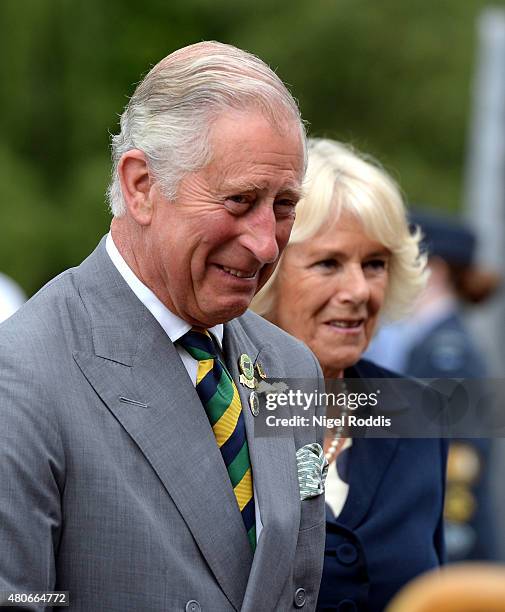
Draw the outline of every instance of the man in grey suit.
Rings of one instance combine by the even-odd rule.
[[[113,217],[111,231],[80,266],[66,271],[43,288],[0,328],[0,586],[4,600],[23,603],[24,609],[44,609],[31,592],[68,591],[71,611],[278,611],[315,608],[322,567],[324,543],[324,495],[303,493],[297,469],[297,450],[319,453],[315,427],[288,428],[282,435],[254,436],[254,423],[258,412],[253,390],[260,376],[309,379],[321,391],[321,374],[314,356],[300,343],[247,310],[253,295],[268,279],[288,239],[305,167],[305,135],[296,104],[280,80],[261,60],[233,47],[217,43],[199,43],[172,53],[153,68],[136,89],[121,118],[121,133],[113,138],[113,172],[109,196]],[[220,432],[218,410],[233,415],[230,431]],[[204,381],[219,385],[209,394]]]

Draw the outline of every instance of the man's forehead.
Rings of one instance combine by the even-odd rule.
[[[254,147],[256,143],[256,133],[247,133],[247,128],[251,123],[255,124],[262,123],[265,128],[271,131],[275,138],[282,138],[284,146],[294,154],[298,154],[298,147],[304,149],[303,137],[304,133],[299,119],[288,113],[283,109],[278,110],[275,119],[265,111],[254,106],[242,108],[229,108],[212,117],[210,124],[209,137],[210,143],[224,145],[231,140],[228,132],[223,140],[223,124],[232,124],[231,141],[234,136],[241,139],[240,143],[243,150],[246,151]],[[301,141],[293,144],[293,136]]]
[[[244,191],[251,190],[264,190],[272,187],[299,190],[304,171],[304,154],[303,139],[297,122],[292,119],[286,121],[281,127],[256,110],[233,111],[229,113],[222,113],[212,124],[209,141],[211,149],[211,158],[205,169],[209,180],[216,188],[232,188]]]

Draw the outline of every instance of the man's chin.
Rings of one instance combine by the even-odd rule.
[[[202,313],[198,317],[198,321],[194,320],[190,322],[194,325],[198,325],[202,327],[209,328],[219,324],[223,324],[228,322],[233,319],[238,317],[245,313],[250,304],[249,300],[236,300],[231,303],[219,305],[221,304],[210,305],[202,309]]]

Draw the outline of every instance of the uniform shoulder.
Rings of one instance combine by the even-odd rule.
[[[430,367],[434,376],[451,377],[484,377],[487,369],[484,356],[480,351],[474,339],[459,317],[454,316],[451,320],[438,327],[426,341],[424,347],[425,367]],[[423,356],[422,351],[418,351],[418,356]]]

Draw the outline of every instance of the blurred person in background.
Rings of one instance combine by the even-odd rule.
[[[465,305],[481,303],[491,297],[500,284],[500,276],[475,264],[476,238],[471,229],[458,220],[429,211],[415,210],[410,216],[413,227],[420,228],[423,235],[423,248],[429,256],[428,267],[430,272],[426,288],[416,302],[412,313],[406,319],[381,328],[366,355],[376,362],[413,377],[429,379],[483,379],[488,371],[484,356],[465,325],[463,311]],[[493,516],[489,482],[491,465],[492,445],[490,439],[475,438],[452,441],[449,449],[445,513],[446,523],[445,530],[448,559],[452,561],[473,560],[492,560],[496,558],[496,517]]]
[[[395,378],[395,374],[361,358],[370,341],[380,316],[399,316],[413,301],[425,284],[425,261],[419,252],[419,235],[410,233],[403,202],[396,184],[381,168],[339,143],[323,139],[310,139],[309,160],[304,195],[297,208],[297,216],[289,243],[273,276],[253,301],[253,308],[274,323],[305,342],[317,356],[328,384],[333,379],[345,379]],[[326,487],[327,529],[324,568],[317,610],[354,610],[381,611],[400,588],[415,576],[444,562],[443,519],[442,520],[447,443],[438,439],[371,439],[343,437],[342,429],[328,429],[325,441],[326,457],[330,463]],[[416,383],[414,397],[400,398],[412,404],[421,398],[420,388]]]
[[[13,314],[26,300],[26,296],[20,287],[10,278],[4,274],[0,273],[0,322],[2,322]]]

